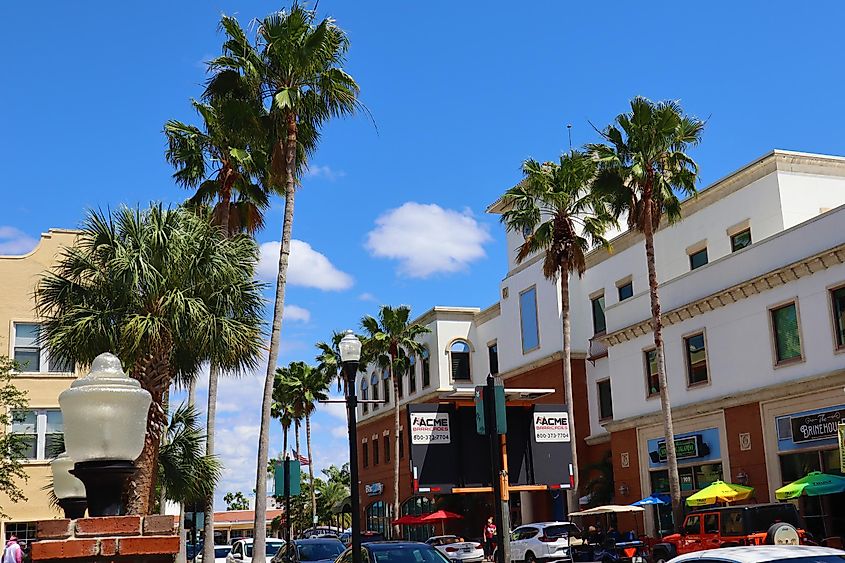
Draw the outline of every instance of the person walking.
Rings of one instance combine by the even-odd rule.
[[[12,535],[7,542],[3,552],[2,563],[22,563],[23,557],[23,551],[17,540],[16,536]]]
[[[495,548],[495,540],[497,528],[494,522],[493,516],[489,516],[483,530],[485,561],[492,561]]]

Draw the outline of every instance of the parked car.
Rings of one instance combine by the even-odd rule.
[[[340,535],[339,539],[345,546],[349,546],[351,542],[351,536],[352,536],[351,532],[344,532]]]
[[[362,550],[366,551],[367,557],[362,560],[374,563],[449,563],[445,556],[433,547],[424,543],[418,542],[396,541],[379,541],[362,543]],[[352,563],[352,548],[347,548],[335,563]]]
[[[799,563],[845,563],[845,551],[831,548],[803,545],[761,545],[763,546],[721,548],[705,550],[679,556],[673,559],[673,563],[692,563],[702,561],[710,563],[782,563],[786,562]]]
[[[384,541],[387,540],[381,532],[369,531],[361,531],[361,543],[371,542],[375,542]],[[350,541],[351,543],[351,536]]]
[[[450,560],[453,563],[466,563],[482,561],[484,557],[484,553],[482,545],[477,542],[468,542],[454,535],[441,535],[429,538],[425,543],[434,547]]]
[[[713,508],[697,510],[687,515],[679,533],[668,535],[652,548],[652,563],[663,563],[679,555],[710,549],[743,546],[771,544],[796,544],[805,542],[807,535],[800,525],[800,518],[796,507],[788,503],[766,503]]]
[[[186,543],[186,556],[189,561],[193,559],[202,553],[203,543],[204,542],[200,541],[195,544],[190,543]]]
[[[228,554],[232,551],[232,545],[214,545],[214,552],[215,554],[214,559],[214,563],[226,563],[226,559]],[[201,563],[203,560],[203,555],[201,547],[200,550],[197,554],[196,559],[197,563]]]
[[[571,535],[580,535],[580,531],[576,525],[570,522],[541,522],[521,526],[512,531],[510,545],[512,561],[523,561],[530,563],[541,561],[571,560],[570,543],[569,539]]]
[[[226,563],[251,563],[253,556],[253,538],[241,538],[233,544],[231,552],[226,557]],[[265,552],[267,557],[275,556],[284,545],[285,540],[277,538],[267,538]]]
[[[314,538],[293,540],[290,545],[284,547],[272,558],[271,563],[331,563],[336,560],[346,547],[338,539]]]

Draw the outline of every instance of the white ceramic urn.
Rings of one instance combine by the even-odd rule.
[[[86,498],[86,491],[83,482],[69,472],[74,466],[74,460],[64,452],[55,458],[51,463],[51,469],[53,477],[53,489],[56,496],[59,500],[68,499]]]
[[[76,463],[93,461],[120,460],[134,462],[143,449],[151,397],[150,393],[140,387],[140,383],[124,373],[119,359],[111,353],[103,353],[95,358],[88,375],[73,382],[70,388],[60,394],[59,401],[63,417],[66,453]]]

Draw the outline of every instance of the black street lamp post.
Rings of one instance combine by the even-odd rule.
[[[346,401],[348,420],[349,454],[350,466],[350,495],[352,516],[351,521],[352,538],[351,545],[353,563],[361,563],[361,543],[358,462],[357,447],[357,410],[356,381],[361,351],[361,342],[351,331],[347,331],[339,345],[342,365],[347,381],[346,390]]]

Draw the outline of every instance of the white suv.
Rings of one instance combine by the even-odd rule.
[[[511,557],[512,561],[525,561],[525,563],[546,562],[564,560],[571,561],[570,544],[569,537],[575,535],[580,535],[580,530],[572,522],[542,522],[524,525],[517,528],[512,532],[510,541]]]

